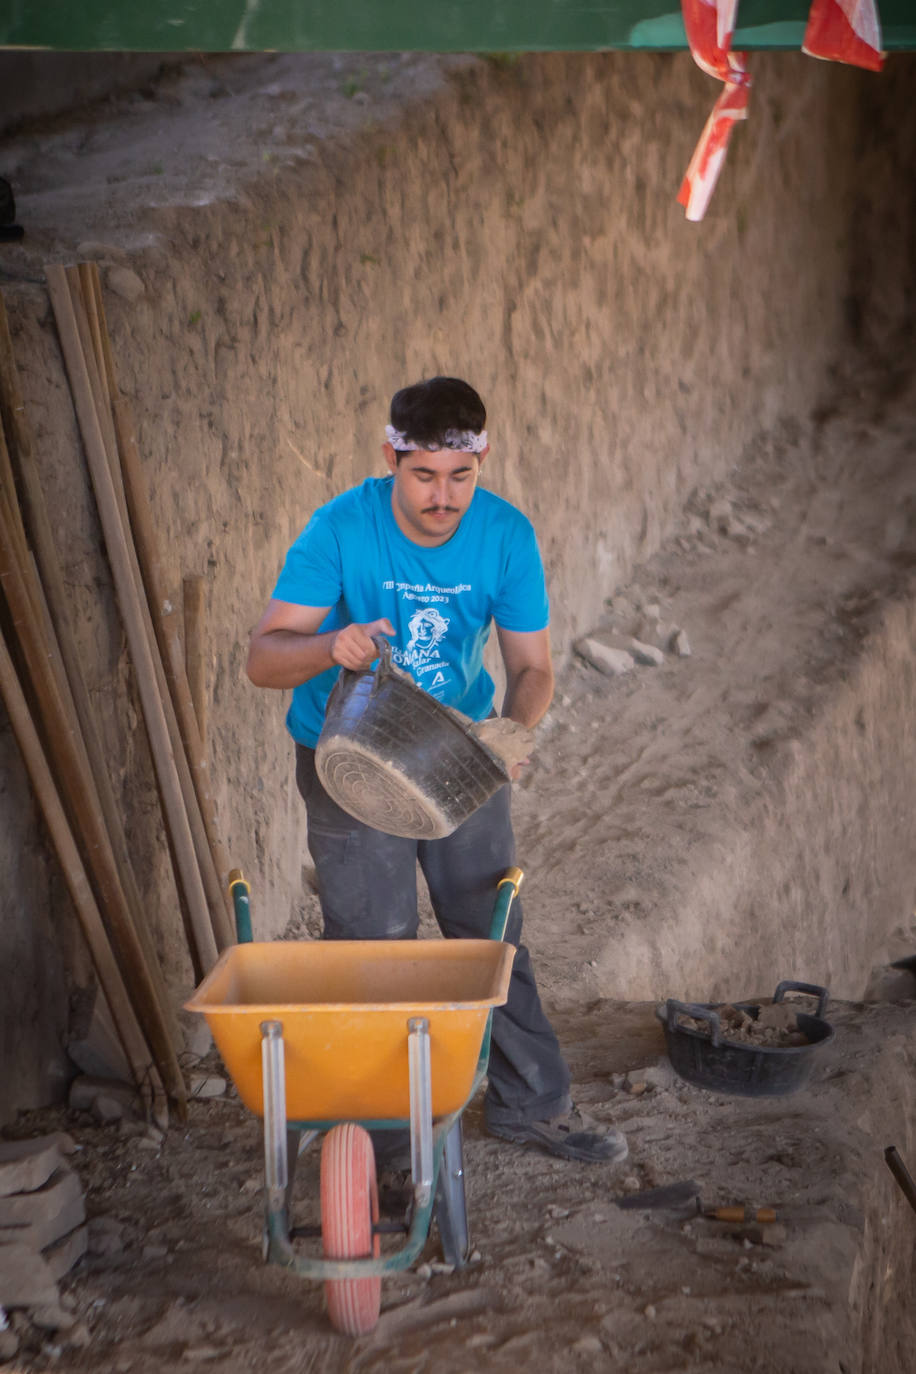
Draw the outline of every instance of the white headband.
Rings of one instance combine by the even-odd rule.
[[[461,431],[454,429],[447,430],[443,436],[444,442],[440,445],[425,445],[409,440],[404,432],[396,430],[392,425],[388,424],[385,430],[386,438],[395,450],[410,452],[418,451],[437,452],[444,448],[451,451],[481,454],[488,445],[487,430],[482,430],[479,434],[469,430]]]

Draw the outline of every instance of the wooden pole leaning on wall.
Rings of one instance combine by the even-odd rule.
[[[184,651],[186,674],[202,748],[206,754],[207,699],[206,684],[206,660],[204,649],[206,638],[206,616],[205,579],[198,575],[187,575],[183,578],[182,591],[182,603],[184,638]]]
[[[23,513],[40,574],[32,580],[45,597],[53,630],[52,661],[59,659],[64,669],[59,683],[68,713],[76,718],[117,865],[128,912],[154,985],[157,1002],[176,1052],[180,1043],[180,1030],[170,1007],[168,995],[138,889],[122,821],[74,635],[60,561],[35,458],[33,436],[28,423],[3,299],[0,293],[0,423],[5,430],[13,472],[0,475],[11,484],[18,478]]]
[[[164,599],[144,596],[144,577],[138,556],[134,502],[129,483],[124,483],[129,470],[122,456],[126,441],[116,433],[112,408],[113,363],[102,311],[100,286],[96,265],[86,263],[64,269],[70,297],[118,507],[139,610],[156,675],[156,686],[164,714],[201,881],[207,902],[217,948],[222,949],[234,942],[226,884],[220,880],[211,833],[206,824],[200,781],[194,775],[189,757],[188,730],[182,730],[176,704],[183,695],[187,703],[185,714],[193,733],[195,727],[179,642],[173,672],[169,673],[169,642],[163,613]],[[192,954],[198,974],[206,972],[192,938]],[[176,868],[176,854],[172,844],[172,861]],[[134,479],[142,488],[142,475]],[[188,912],[187,895],[182,891]]]
[[[156,1092],[156,1070],[110,944],[96,901],[4,638],[0,631],[0,691],[38,803],[56,853],[114,1022],[136,1081],[141,1090]]]
[[[96,359],[94,339],[98,336],[98,321],[93,332],[85,305],[82,279],[78,267],[65,268],[65,276],[102,442],[103,450],[124,536],[123,547],[130,569],[135,603],[155,675],[155,688],[165,721],[189,832],[217,946],[221,943],[217,935],[219,911],[223,898],[194,791],[188,763],[181,740],[147,603],[143,595],[141,574],[138,566],[121,470],[106,378]],[[169,823],[169,810],[160,786],[160,797],[165,813],[170,858],[178,886],[195,974],[200,978],[207,970],[191,916],[193,900],[186,891],[182,866],[172,827]]]
[[[181,1115],[186,1108],[186,1089],[168,1027],[121,888],[120,878],[76,719],[61,688],[62,669],[55,669],[56,648],[46,639],[44,605],[40,587],[36,586],[9,476],[11,470],[4,435],[0,427],[0,575],[0,581],[36,699],[49,750],[55,760],[57,775],[67,801],[71,823],[78,829],[100,904],[104,911],[125,978],[166,1089]]]
[[[221,909],[225,900],[217,874],[194,788],[147,602],[143,594],[143,585],[134,543],[130,536],[132,531],[113,421],[107,378],[101,359],[96,354],[99,326],[97,316],[91,321],[86,309],[83,279],[80,267],[70,267],[64,270],[74,317],[113,491],[124,536],[124,551],[130,567],[136,605],[155,673],[155,684],[169,736],[174,763],[201,882],[208,906],[217,947],[229,942],[220,938]],[[165,814],[171,864],[176,877],[195,972],[200,978],[207,970],[190,915],[191,902],[185,889],[181,865],[172,830],[168,823],[168,809],[160,789],[160,797]]]
[[[91,476],[149,738],[152,757],[194,937],[199,966],[207,971],[217,958],[216,944],[161,696],[158,691],[155,662],[147,635],[128,550],[128,545],[98,414],[65,272],[59,264],[46,267],[47,282]]]
[[[118,392],[97,267],[93,262],[65,270],[81,336],[94,352],[86,359],[98,404],[113,422],[111,447],[112,478],[118,492],[126,535],[134,536],[127,542],[140,604],[159,675],[159,687],[166,714],[218,948],[223,949],[235,943],[234,923],[227,894],[229,860],[218,838],[209,770],[186,674],[177,616],[165,614],[165,601],[153,518],[141,465],[135,430],[129,408]]]
[[[142,588],[130,529],[106,387],[97,367],[77,269],[52,266],[46,273],[111,568],[134,669],[168,838],[172,864],[182,899],[195,971],[199,977],[213,965],[217,949],[212,912],[214,896],[219,886],[209,853],[175,719]]]
[[[195,820],[199,816],[203,835],[197,842],[219,949],[235,944],[234,923],[230,915],[227,883],[230,863],[217,834],[209,770],[198,726],[184,665],[176,615],[165,616],[160,609],[152,620],[168,682],[167,696],[189,772],[189,785],[193,790]],[[153,524],[142,472],[133,424],[123,403],[115,401],[115,423],[131,525],[136,538],[141,572],[149,606],[163,608],[162,590],[151,570],[154,564],[143,553],[154,546]]]

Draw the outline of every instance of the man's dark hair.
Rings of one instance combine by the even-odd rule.
[[[450,430],[480,432],[486,425],[486,411],[482,399],[470,385],[457,378],[437,376],[398,390],[392,399],[390,410],[390,424],[416,444],[426,448],[445,448],[445,434]]]

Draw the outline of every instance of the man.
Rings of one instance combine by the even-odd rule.
[[[467,382],[438,376],[399,391],[393,398],[383,451],[390,475],[368,480],[317,510],[290,550],[270,604],[252,635],[247,674],[257,686],[295,689],[286,722],[296,744],[298,785],[308,809],[308,843],[315,864],[326,938],[413,938],[417,933],[416,864],[419,859],[439,926],[446,937],[487,937],[498,878],[515,861],[508,786],[502,788],[447,838],[420,842],[382,834],[353,819],[330,799],[315,774],[314,753],[329,693],[340,669],[368,670],[378,655],[372,635],[390,636],[393,659],[433,696],[479,721],[492,714],[494,685],[483,665],[484,647],[494,622],[508,682],[501,713],[529,728],[537,724],[551,703],[553,684],[544,575],[533,529],[522,512],[476,484],[488,449],[484,403]],[[520,943],[522,911],[515,901],[505,938],[517,947],[507,1004],[495,1010],[484,1119],[489,1133],[583,1161],[618,1161],[628,1150],[620,1132],[595,1130],[570,1103],[568,1069],[541,1005],[528,952]]]

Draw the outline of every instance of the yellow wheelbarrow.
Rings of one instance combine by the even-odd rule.
[[[239,944],[225,951],[185,1007],[204,1016],[243,1103],[263,1119],[266,1209],[265,1257],[304,1276],[324,1280],[329,1319],[336,1328],[354,1336],[373,1330],[379,1315],[382,1275],[408,1268],[424,1247],[434,1210],[447,1263],[462,1268],[470,1250],[464,1187],[461,1113],[487,1073],[493,1007],[505,1003],[515,950],[503,942],[509,911],[524,874],[514,867],[498,882],[489,940],[252,942],[248,884],[237,870],[230,877]],[[380,1221],[374,1152],[369,1132],[410,1127],[412,1200],[403,1222]],[[292,1240],[312,1233],[310,1227],[290,1228],[289,1200],[295,1160],[321,1133],[321,1257],[297,1253]],[[400,1231],[404,1243],[392,1253],[381,1254],[381,1235]]]

